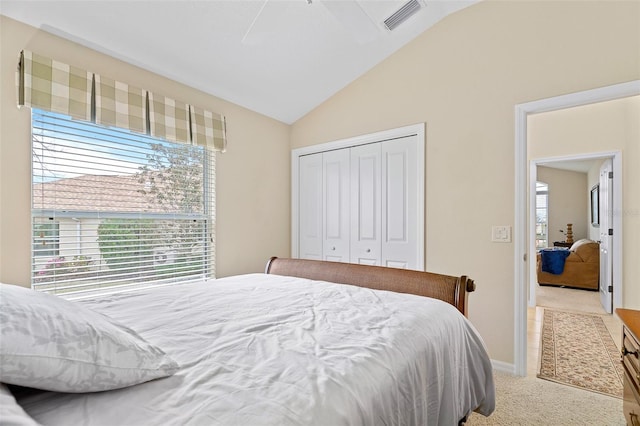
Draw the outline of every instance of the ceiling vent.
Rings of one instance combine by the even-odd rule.
[[[422,8],[422,4],[417,0],[411,0],[406,3],[398,10],[386,19],[384,20],[384,24],[387,29],[391,31],[395,29],[402,23],[417,12]]]

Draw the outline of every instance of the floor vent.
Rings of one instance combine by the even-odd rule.
[[[417,0],[411,0],[406,3],[398,10],[386,19],[384,20],[384,24],[388,30],[392,31],[393,30],[410,17],[422,8],[422,4]]]

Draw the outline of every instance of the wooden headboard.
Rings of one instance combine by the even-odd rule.
[[[467,315],[467,294],[475,290],[475,282],[464,275],[459,277],[420,271],[356,264],[311,260],[272,257],[267,263],[265,273],[297,277],[353,285],[375,289],[414,294],[439,299],[451,304],[457,308],[462,314]]]

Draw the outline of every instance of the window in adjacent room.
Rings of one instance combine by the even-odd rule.
[[[200,146],[174,143],[121,129],[108,128],[87,122],[73,120],[64,115],[32,109],[32,217],[33,231],[32,284],[35,289],[60,294],[83,295],[213,277],[213,230],[215,154]]]
[[[548,247],[548,185],[542,182],[536,182],[536,249]]]

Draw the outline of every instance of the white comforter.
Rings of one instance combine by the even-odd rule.
[[[24,398],[19,402],[35,420],[45,425],[420,425],[454,425],[472,410],[488,415],[494,410],[495,396],[491,365],[482,340],[471,324],[451,305],[429,298],[273,275],[250,274],[201,283],[159,288],[80,302],[131,327],[152,343],[156,344],[181,365],[181,370],[173,376],[120,390],[87,394],[67,394],[47,393]]]

